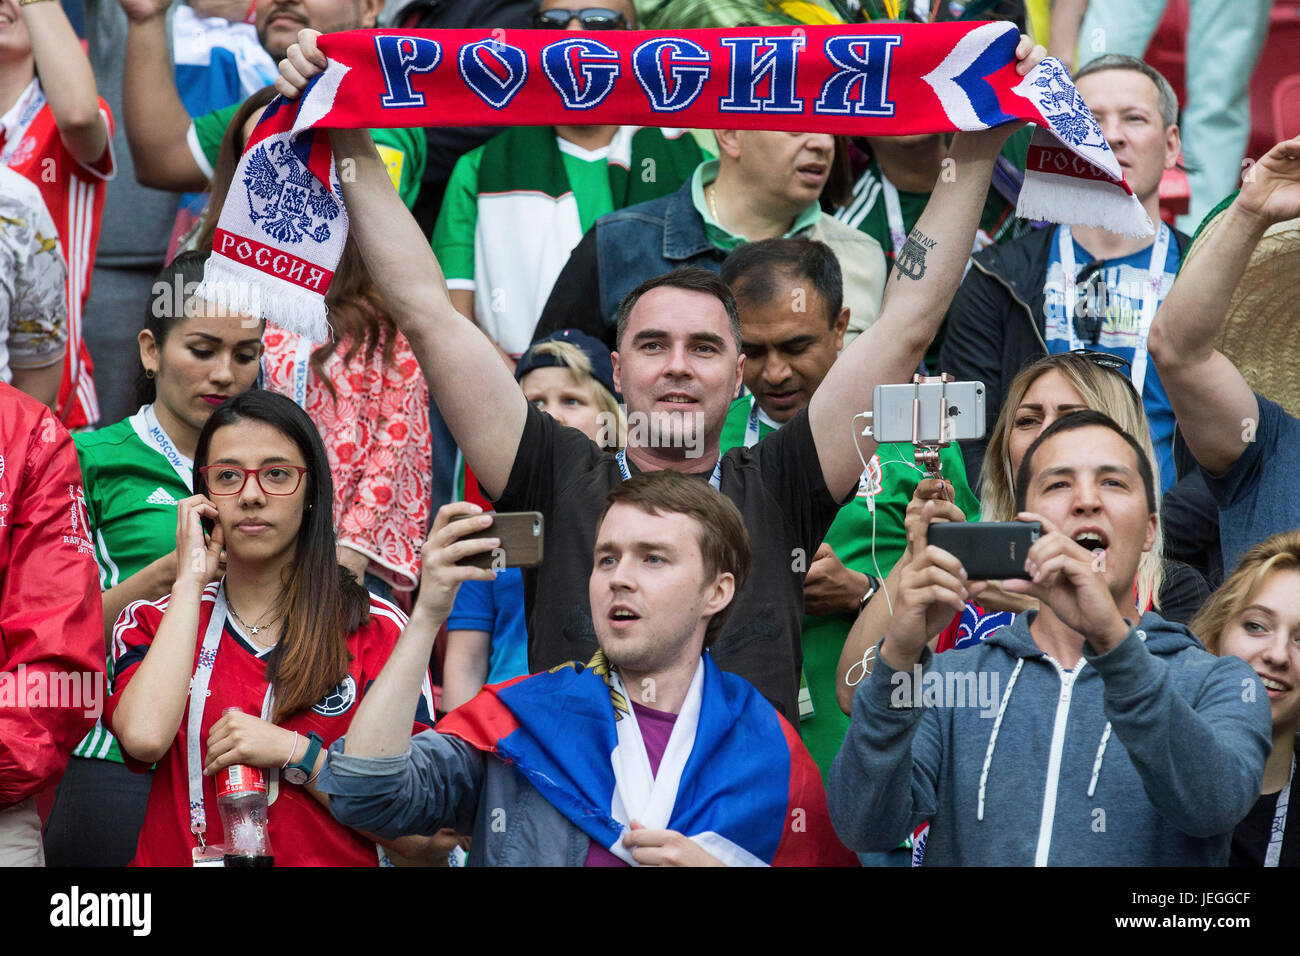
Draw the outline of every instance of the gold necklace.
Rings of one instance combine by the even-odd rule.
[[[725,228],[721,223],[716,203],[716,182],[709,187],[705,194],[715,223],[721,228],[725,230]]]

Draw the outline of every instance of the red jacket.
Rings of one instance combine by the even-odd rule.
[[[0,809],[18,802],[54,783],[65,769],[71,751],[93,725],[105,697],[102,603],[86,514],[81,473],[71,437],[46,406],[0,382]]]

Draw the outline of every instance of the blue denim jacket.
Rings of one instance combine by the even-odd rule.
[[[603,216],[595,230],[598,254],[600,308],[603,315],[614,316],[622,299],[646,278],[659,275],[680,267],[696,266],[718,273],[728,251],[713,246],[706,234],[703,221],[693,203],[690,177],[677,191],[664,197],[632,206]]]

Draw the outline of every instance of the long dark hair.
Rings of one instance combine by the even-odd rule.
[[[393,364],[397,330],[387,314],[381,297],[371,281],[355,241],[350,234],[326,296],[330,324],[337,337],[316,348],[311,355],[311,366],[317,377],[337,400],[337,392],[322,366],[336,350],[340,341],[348,340],[342,361],[347,364],[363,347],[367,363],[381,347],[384,365]],[[215,230],[245,145],[243,127],[253,113],[269,104],[276,96],[275,87],[268,86],[250,95],[231,118],[218,153],[210,186],[210,196],[204,223],[195,240],[196,248],[206,253],[211,251]]]
[[[171,330],[187,318],[186,307],[192,296],[189,292],[202,280],[207,254],[191,251],[180,254],[157,274],[145,307],[143,328],[150,331],[160,354]],[[156,401],[156,385],[154,379],[146,375],[143,362],[139,361],[135,387],[137,402],[142,405]]]
[[[255,389],[227,400],[213,412],[199,435],[194,461],[194,489],[197,494],[209,493],[200,469],[207,464],[212,435],[220,428],[245,420],[269,424],[296,445],[306,462],[306,506],[296,542],[296,554],[281,580],[285,596],[282,635],[267,664],[266,679],[275,687],[275,711],[271,720],[278,722],[316,703],[346,678],[350,655],[347,648],[347,635],[369,622],[370,595],[337,560],[332,514],[333,488],[325,448],[313,423],[292,400],[268,391]]]

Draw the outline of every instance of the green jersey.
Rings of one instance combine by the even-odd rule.
[[[447,280],[464,280],[454,288],[474,288],[472,281],[475,277],[475,239],[478,216],[480,170],[486,144],[464,154],[457,162],[450,177],[431,243]],[[555,136],[556,146],[576,204],[581,234],[586,232],[597,218],[615,210],[607,160],[609,149],[586,150]]]
[[[427,156],[427,144],[422,129],[384,128],[370,130],[377,151],[388,170],[390,178],[406,206],[412,208],[418,196]],[[196,162],[207,177],[211,178],[228,125],[242,103],[236,103],[194,118],[189,133],[189,146]]]
[[[115,587],[175,548],[178,501],[192,494],[192,461],[178,452],[154,416],[152,406],[144,406],[133,416],[100,430],[73,435],[83,474],[86,506],[92,532],[102,591]],[[123,761],[116,741],[99,721],[73,752],[77,756]],[[110,654],[107,664],[110,677],[114,663]]]
[[[906,549],[905,512],[923,470],[916,464],[911,443],[879,444],[861,477],[855,497],[842,507],[824,540],[848,569],[880,578],[886,577]],[[838,751],[850,722],[836,702],[835,676],[839,658],[853,618],[839,615],[824,616],[805,614],[802,633],[803,669],[810,706],[802,698],[800,730],[804,743],[825,777]],[[748,394],[732,402],[721,437],[721,451],[760,440],[779,426],[766,417]],[[940,452],[943,476],[954,485],[957,505],[974,521],[978,518],[979,505],[969,487],[960,450],[952,444]]]

